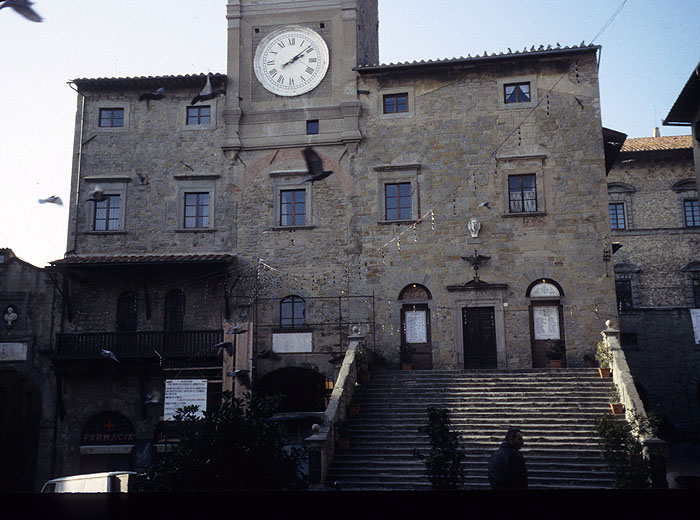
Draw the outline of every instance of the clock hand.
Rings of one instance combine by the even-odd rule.
[[[311,49],[309,48],[303,50],[281,66],[284,67],[294,62],[300,58],[307,52]]]

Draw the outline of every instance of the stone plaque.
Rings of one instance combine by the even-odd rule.
[[[532,288],[530,293],[530,297],[535,298],[544,298],[548,297],[555,298],[559,298],[560,294],[557,288],[553,284],[545,283],[541,283]]]
[[[4,342],[0,344],[0,361],[26,361],[27,357],[28,347],[27,343],[19,342]]]
[[[405,334],[407,343],[427,343],[427,320],[426,311],[422,310],[418,310],[414,311],[406,311],[404,315],[405,317],[405,322],[406,332]]]
[[[690,309],[691,318],[694,334],[696,344],[700,344],[700,309]]]
[[[535,340],[553,340],[560,339],[559,314],[557,307],[533,307],[534,334]]]
[[[312,335],[311,331],[306,333],[273,333],[273,351],[283,353],[301,353],[312,352]]]
[[[197,417],[203,417],[203,413],[206,409],[207,399],[207,379],[171,379],[166,380],[164,410],[164,420],[173,420],[178,408],[183,408],[186,406],[197,405],[198,409],[196,413]]]

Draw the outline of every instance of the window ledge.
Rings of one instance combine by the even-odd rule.
[[[312,328],[306,326],[304,327],[293,327],[283,328],[285,327],[272,328],[271,331],[273,333],[286,333],[284,334],[293,333],[308,333],[313,332]]]
[[[546,216],[548,212],[544,212],[538,211],[536,212],[529,212],[509,213],[503,214],[500,216],[504,218],[523,217],[529,217]]]
[[[272,231],[299,230],[312,229],[313,229],[317,226],[311,225],[303,225],[299,226],[275,226],[269,229]]]
[[[174,230],[174,232],[179,233],[210,233],[215,232],[218,230],[215,228],[179,228]]]
[[[398,225],[403,224],[410,224],[415,223],[418,221],[415,219],[407,219],[405,220],[382,220],[378,221],[379,226],[380,225],[389,225],[394,224]]]
[[[91,231],[86,231],[85,234],[90,235],[123,235],[127,233],[126,231],[122,230],[89,230]]]

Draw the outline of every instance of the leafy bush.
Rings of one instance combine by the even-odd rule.
[[[137,478],[137,489],[144,491],[174,492],[191,491],[272,491],[305,489],[306,483],[300,467],[306,455],[304,449],[286,446],[284,429],[281,424],[270,419],[282,402],[282,396],[254,396],[248,392],[242,399],[232,397],[230,392],[225,392],[223,404],[213,410],[204,412],[204,418],[195,416],[197,406],[189,406],[179,410],[175,418],[180,433],[179,442],[161,461],[153,465]]]
[[[426,455],[421,454],[418,450],[414,450],[414,455],[421,459],[425,464],[428,476],[434,489],[442,490],[457,489],[464,481],[464,471],[462,465],[465,455],[459,448],[459,441],[462,435],[450,430],[450,420],[448,410],[428,407],[428,425],[421,430],[429,435],[432,450]]]

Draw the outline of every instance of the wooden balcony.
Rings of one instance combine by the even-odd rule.
[[[92,332],[80,333],[60,333],[56,335],[56,348],[53,358],[59,360],[95,359],[101,357],[101,349],[112,351],[119,360],[133,359],[144,359],[153,358],[158,359],[195,358],[213,358],[217,356],[217,349],[215,345],[223,340],[223,330],[195,330],[189,331]]]

